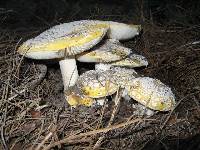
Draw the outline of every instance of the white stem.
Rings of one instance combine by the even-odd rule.
[[[104,71],[109,70],[111,68],[111,64],[101,63],[96,63],[95,66],[95,70]]]
[[[106,97],[101,97],[103,98],[97,98],[96,100],[99,106],[103,106],[104,102],[106,99]]]
[[[144,115],[148,117],[149,117],[155,114],[155,111],[152,110],[139,103],[131,105],[134,106],[132,107],[136,109],[137,110],[133,113],[136,115],[143,116]]]
[[[78,76],[78,72],[76,64],[76,60],[73,58],[66,58],[66,59],[59,61],[61,72],[63,80],[64,87],[65,91],[68,87],[75,85],[76,82],[79,75]]]
[[[124,89],[122,94],[122,98],[123,96],[124,100],[129,101],[131,100],[131,98],[128,94],[128,93],[127,89]]]

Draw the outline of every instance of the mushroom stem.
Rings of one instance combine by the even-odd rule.
[[[102,97],[100,98],[96,98],[97,105],[102,106],[103,106],[105,101],[106,101],[106,97]]]
[[[59,62],[62,76],[64,87],[65,90],[74,85],[75,85],[76,82],[79,75],[78,74],[77,66],[76,65],[76,60],[73,58],[68,58],[66,59],[60,60]]]
[[[128,93],[127,89],[123,89],[122,92],[123,90],[122,94],[122,98],[123,96],[124,100],[129,101],[131,100],[131,98],[128,94]]]
[[[111,66],[110,64],[102,63],[96,63],[95,66],[95,70],[99,70],[104,71],[108,70],[112,67]]]

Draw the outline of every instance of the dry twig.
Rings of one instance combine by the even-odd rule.
[[[114,120],[115,116],[117,113],[119,109],[121,96],[122,94],[121,90],[117,91],[117,93],[115,99],[115,103],[113,111],[111,115],[111,117],[107,126],[108,127],[110,127]],[[98,149],[101,145],[102,142],[105,138],[107,132],[103,134],[98,140],[94,146],[93,149]]]
[[[75,135],[67,137],[59,141],[53,143],[44,148],[43,150],[49,150],[51,148],[56,146],[60,144],[71,144],[72,140],[73,142],[77,140],[79,141],[80,138],[85,138],[85,140],[87,136],[90,136],[101,133],[106,133],[112,130],[117,130],[115,129],[123,128],[127,127],[127,126],[135,123],[144,121],[145,120],[140,118],[138,118],[136,119],[125,122],[115,125],[110,125],[112,126],[100,129],[87,132],[78,134],[79,135]],[[151,121],[154,119],[145,119],[146,120],[151,120]]]
[[[40,65],[42,64],[38,65],[38,67],[40,71],[40,73],[36,79],[29,83],[27,83],[29,84],[25,86],[25,88],[17,92],[18,93],[8,98],[8,101],[10,101],[17,97],[19,95],[25,92],[26,90],[26,88],[32,88],[32,89],[36,87],[44,78],[47,72],[47,66],[45,65]]]

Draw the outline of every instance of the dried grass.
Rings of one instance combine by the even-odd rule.
[[[5,149],[44,149],[46,150],[56,146],[63,149],[91,149],[96,147],[106,149],[115,149],[119,148],[126,149],[141,149],[152,140],[163,141],[163,139],[186,138],[200,133],[200,125],[199,121],[200,117],[200,109],[199,105],[200,93],[200,45],[197,37],[200,33],[200,26],[181,27],[173,26],[164,27],[149,23],[145,23],[143,34],[134,40],[125,42],[124,44],[147,57],[150,63],[149,67],[137,71],[144,75],[157,78],[172,87],[176,95],[178,103],[177,107],[172,112],[164,113],[160,112],[149,118],[139,118],[133,114],[132,102],[121,101],[118,113],[114,112],[117,108],[113,107],[113,103],[109,102],[104,108],[90,108],[80,107],[71,110],[65,101],[62,91],[62,83],[59,68],[57,64],[47,64],[48,68],[48,73],[44,76],[45,72],[41,72],[39,68],[43,62],[39,61],[34,61],[23,58],[16,53],[16,49],[21,36],[18,32],[5,31],[1,31],[0,41],[0,83],[1,87],[0,90],[1,96],[0,105],[1,147]]]

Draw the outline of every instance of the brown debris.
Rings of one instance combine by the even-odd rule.
[[[157,78],[172,88],[175,94],[178,105],[172,112],[163,113],[159,112],[150,118],[138,118],[131,113],[135,110],[131,106],[133,102],[129,102],[121,100],[119,111],[115,116],[114,121],[108,126],[112,111],[113,102],[109,102],[105,107],[104,113],[102,116],[102,108],[89,108],[80,106],[75,109],[71,109],[66,102],[64,98],[60,73],[57,64],[46,64],[48,67],[48,71],[36,85],[30,87],[30,83],[40,78],[40,73],[39,64],[45,63],[39,61],[35,63],[32,61],[21,57],[15,52],[15,48],[19,40],[17,33],[8,32],[4,42],[0,42],[0,63],[1,67],[0,72],[1,85],[0,92],[2,96],[0,101],[1,131],[1,140],[4,141],[2,147],[17,149],[20,147],[27,148],[48,149],[55,146],[72,148],[77,149],[92,149],[100,137],[104,137],[98,146],[106,149],[110,148],[114,149],[120,147],[126,149],[135,149],[143,147],[152,140],[173,139],[179,138],[182,139],[194,136],[200,133],[200,106],[199,102],[200,96],[200,44],[196,38],[196,32],[200,33],[200,27],[165,27],[147,24],[144,27],[144,33],[134,41],[128,41],[123,44],[134,49],[140,54],[145,55],[151,64],[146,68],[137,71],[145,76]],[[83,68],[87,70],[87,67]]]

